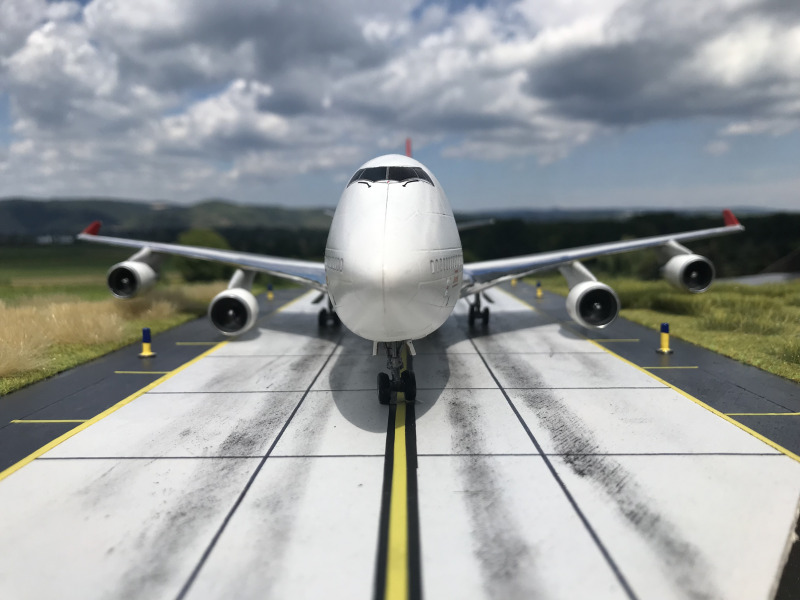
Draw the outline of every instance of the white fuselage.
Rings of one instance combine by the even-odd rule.
[[[459,297],[463,272],[463,254],[456,224],[447,198],[435,176],[417,161],[403,155],[386,155],[364,163],[342,194],[331,225],[325,255],[325,272],[332,305],[346,327],[361,337],[378,342],[401,341],[421,338],[439,328],[451,313]],[[430,180],[408,178],[409,169],[423,169]],[[384,179],[374,176],[377,167],[390,167]],[[366,179],[356,179],[363,168]]]

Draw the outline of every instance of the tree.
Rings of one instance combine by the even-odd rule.
[[[210,281],[229,278],[234,268],[216,262],[186,258],[177,256],[172,259],[176,268],[185,281]],[[231,249],[228,241],[221,235],[213,230],[203,229],[195,229],[181,233],[178,237],[178,244],[200,246],[221,249]]]

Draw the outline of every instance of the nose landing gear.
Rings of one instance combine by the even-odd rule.
[[[387,368],[391,373],[380,372],[377,377],[378,396],[380,404],[389,404],[392,392],[402,392],[407,402],[415,402],[416,394],[416,379],[412,367],[412,356],[406,352],[406,342],[383,342],[387,355]]]
[[[334,327],[339,327],[341,324],[341,320],[338,315],[333,309],[330,299],[328,299],[328,308],[322,308],[318,314],[318,324],[320,328],[326,327],[330,324]]]
[[[475,300],[471,303],[469,303],[468,323],[470,327],[474,326],[476,320],[481,320],[484,326],[488,325],[490,312],[488,307],[481,309],[481,294],[479,293],[474,294]]]

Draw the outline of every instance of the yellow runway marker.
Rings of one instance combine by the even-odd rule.
[[[680,394],[689,400],[711,412],[765,443],[771,447],[796,461],[800,462],[800,456],[792,452],[766,437],[698,399],[670,383],[662,379],[653,373],[626,359],[598,343],[594,340],[587,338],[578,330],[572,327],[571,330],[618,359],[644,373]],[[497,288],[503,292],[532,309],[534,307],[523,300],[507,292],[501,288]]]
[[[31,424],[54,423],[83,423],[89,421],[86,419],[77,419],[69,420],[71,419],[57,420],[43,420],[21,419],[9,421],[12,423],[21,424]]]
[[[169,371],[114,371],[115,374],[143,374],[152,375],[156,374],[163,375],[171,372]]]
[[[651,366],[649,367],[642,367],[640,368],[648,370],[663,369],[698,369],[698,366]]]
[[[390,507],[385,598],[389,600],[405,600],[408,596],[409,588],[408,565],[408,532],[406,448],[405,437],[405,420],[406,408],[404,403],[397,403],[395,416],[392,483]]]

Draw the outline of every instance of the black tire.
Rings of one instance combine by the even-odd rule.
[[[484,326],[489,324],[489,320],[490,312],[488,307],[483,309],[482,314],[482,321]]]
[[[470,327],[473,327],[475,323],[475,307],[471,305],[470,306],[468,316],[468,323]]]
[[[341,326],[341,320],[338,316],[338,315],[335,311],[331,311],[331,314],[333,322],[333,327],[337,327]]]
[[[328,310],[324,308],[319,311],[318,317],[318,325],[321,327],[326,327],[328,323]]]
[[[401,381],[406,401],[410,402],[414,402],[416,397],[416,380],[414,372],[406,370],[401,373]]]
[[[388,374],[381,372],[377,376],[378,399],[380,404],[388,405],[390,401],[391,383]]]

